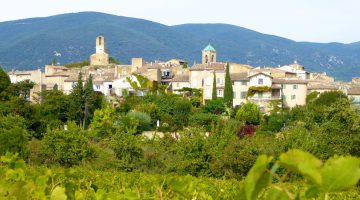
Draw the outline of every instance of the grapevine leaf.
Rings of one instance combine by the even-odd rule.
[[[288,195],[284,192],[279,190],[280,189],[273,188],[271,189],[267,192],[266,199],[269,200],[288,200],[290,199]]]
[[[335,157],[329,159],[325,164],[321,171],[322,179],[323,183],[321,187],[322,191],[326,193],[333,192],[343,191],[347,189],[352,187],[357,184],[360,178],[360,159],[353,157]]]
[[[322,184],[321,183],[321,177],[320,170],[322,163],[321,161],[311,154],[303,151],[294,149],[282,154],[280,157],[279,164],[284,167],[291,171],[298,173],[308,178],[312,182],[318,185]]]
[[[65,188],[57,186],[52,192],[51,194],[51,198],[49,199],[54,200],[66,200],[67,198],[66,194],[65,193]]]
[[[245,179],[244,183],[246,199],[250,200],[257,199],[258,196],[261,191],[267,187],[271,180],[271,174],[267,172],[268,166],[273,158],[265,155],[261,155],[263,156],[259,156],[256,162],[249,172]]]

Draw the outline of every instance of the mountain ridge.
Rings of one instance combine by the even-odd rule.
[[[297,42],[293,40],[269,34],[265,34],[235,25],[220,23],[184,24],[169,26],[148,20],[95,12],[82,12],[76,13],[63,14],[46,17],[38,17],[4,22],[0,22],[0,50],[0,65],[10,68],[23,69],[40,68],[53,60],[55,50],[63,55],[58,59],[61,64],[87,59],[95,50],[95,37],[101,33],[107,38],[107,46],[111,55],[126,63],[130,62],[131,57],[143,57],[147,60],[164,60],[175,58],[187,60],[190,64],[201,61],[201,50],[209,43],[213,44],[218,53],[220,61],[236,62],[255,66],[275,66],[289,64],[296,60],[305,66],[310,71],[324,71],[340,80],[348,80],[353,76],[360,74],[360,41],[348,44],[340,43],[323,43]]]

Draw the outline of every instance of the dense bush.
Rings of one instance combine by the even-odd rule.
[[[28,154],[29,150],[27,145],[29,140],[29,135],[25,125],[25,122],[23,118],[16,116],[1,116],[0,114],[0,155],[5,155],[6,152],[19,153],[22,157],[26,157]]]
[[[196,113],[192,115],[191,115],[189,119],[189,125],[192,126],[201,126],[205,127],[206,131],[211,131],[212,126],[219,118],[220,117],[214,114],[208,113]]]
[[[260,122],[261,118],[261,114],[259,108],[254,104],[249,102],[241,106],[236,115],[236,119],[241,121],[245,123],[245,124],[249,124],[258,125]]]
[[[151,118],[147,113],[136,111],[130,111],[127,115],[127,117],[131,118],[137,121],[138,122],[138,126],[137,128],[138,132],[147,131],[150,129],[151,122]]]
[[[94,150],[90,143],[88,139],[87,131],[81,130],[74,122],[69,122],[67,126],[67,130],[48,130],[44,137],[41,141],[40,153],[42,161],[46,164],[58,164],[66,166],[72,166],[78,164],[83,161],[91,159],[95,156],[94,154]]]
[[[218,99],[210,100],[202,107],[204,113],[210,113],[214,114],[219,115],[225,112],[226,110],[225,104],[223,99],[221,98],[216,98]]]

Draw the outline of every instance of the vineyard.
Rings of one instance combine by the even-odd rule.
[[[272,157],[260,156],[248,174],[243,181],[233,180],[225,180],[210,178],[197,178],[190,176],[166,175],[153,175],[137,172],[98,171],[79,167],[65,169],[61,168],[29,167],[15,155],[8,154],[1,157],[0,180],[0,197],[10,199],[130,199],[244,199],[248,200],[257,199],[281,200],[292,199],[310,199],[314,198],[327,199],[357,199],[360,194],[359,188],[353,188],[360,178],[360,159],[352,157],[334,157],[323,163],[312,155],[298,150],[293,150],[281,155],[279,160],[274,163]],[[287,182],[288,176],[298,176],[294,182]]]

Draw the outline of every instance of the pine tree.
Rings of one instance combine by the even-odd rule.
[[[212,97],[213,101],[215,99],[217,99],[217,95],[216,84],[216,75],[214,71],[213,75],[214,79],[213,77],[213,86],[212,93]]]
[[[229,107],[232,107],[233,103],[233,93],[232,82],[230,76],[230,70],[229,63],[227,63],[226,70],[225,82],[224,95],[224,100],[225,104]]]

